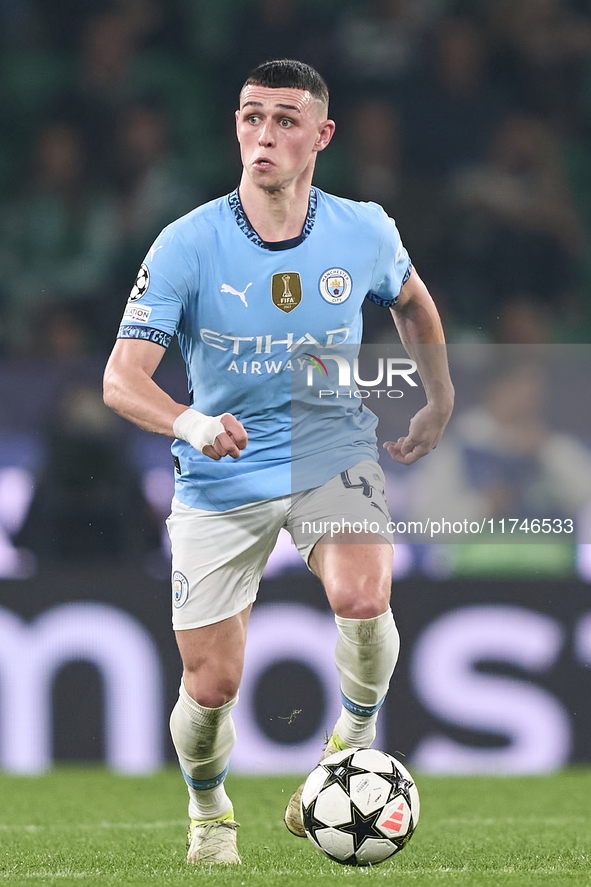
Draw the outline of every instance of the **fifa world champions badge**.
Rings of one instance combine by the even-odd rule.
[[[352,291],[352,281],[351,277],[347,271],[341,268],[331,268],[322,275],[319,282],[319,287],[320,293],[324,300],[332,304],[341,304],[348,299]]]
[[[285,313],[289,313],[300,304],[302,297],[302,289],[300,276],[298,272],[285,272],[273,274],[272,279],[272,286],[271,293],[273,304],[278,308]]]

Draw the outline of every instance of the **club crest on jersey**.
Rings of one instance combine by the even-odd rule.
[[[284,272],[272,275],[272,283],[271,292],[272,300],[275,306],[286,313],[290,312],[300,304],[302,296],[301,282],[299,273],[295,272]]]
[[[319,283],[319,288],[321,296],[328,302],[332,304],[340,304],[347,300],[351,293],[352,289],[352,282],[351,277],[348,272],[341,268],[333,268],[326,271],[321,277]]]
[[[144,295],[148,288],[150,279],[150,275],[148,267],[144,262],[141,266],[129,296],[129,301],[135,301],[139,299]]]

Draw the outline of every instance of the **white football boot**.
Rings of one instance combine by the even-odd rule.
[[[213,820],[191,820],[187,838],[188,842],[187,863],[192,864],[241,864],[241,860],[237,850],[236,831],[238,827],[238,823],[234,821],[234,815],[232,810],[222,818]]]

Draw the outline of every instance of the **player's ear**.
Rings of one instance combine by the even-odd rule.
[[[240,110],[236,110],[235,112],[236,130],[236,131],[238,142],[240,142],[240,138],[238,130],[238,126],[240,117]]]
[[[335,130],[335,121],[328,119],[322,122],[319,128],[318,135],[314,149],[315,151],[319,152],[325,149],[333,137]]]

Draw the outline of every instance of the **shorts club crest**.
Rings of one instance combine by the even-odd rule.
[[[172,577],[172,584],[173,604],[174,608],[179,609],[186,603],[189,595],[189,584],[188,580],[184,574],[178,570],[174,570]]]

